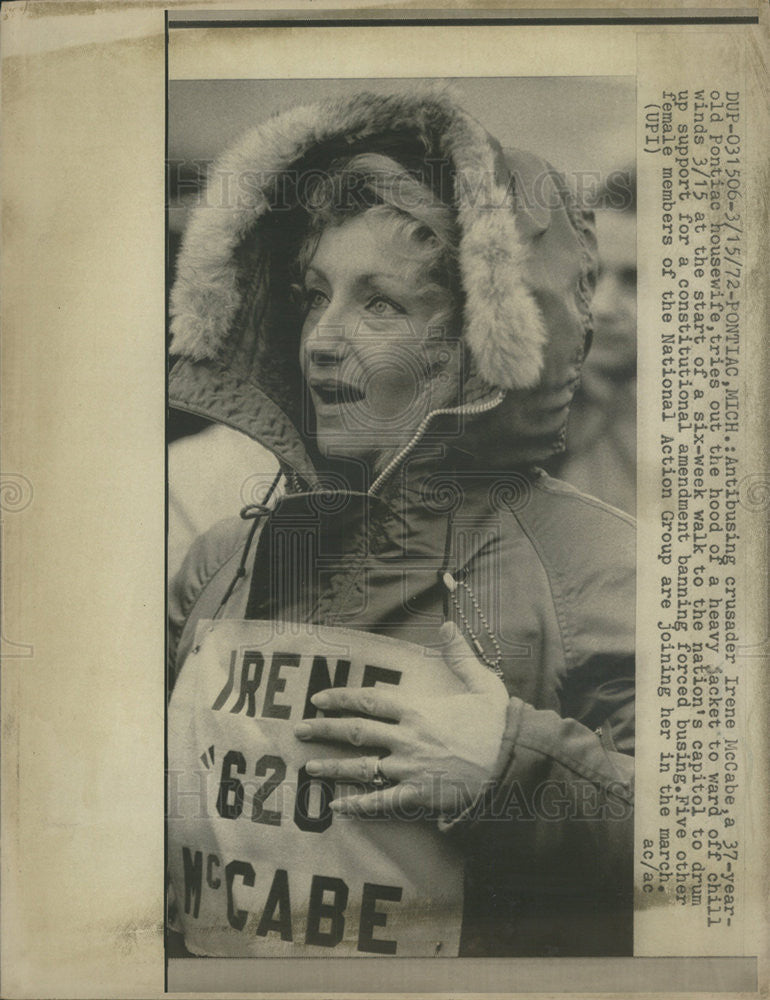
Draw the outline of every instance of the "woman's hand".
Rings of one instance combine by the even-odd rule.
[[[500,749],[509,698],[502,681],[478,660],[452,623],[445,623],[439,631],[447,644],[442,651],[447,664],[464,685],[464,691],[423,699],[418,705],[393,692],[371,688],[331,688],[314,695],[311,702],[322,711],[344,711],[356,713],[356,717],[307,719],[294,730],[299,739],[330,741],[383,749],[379,754],[343,759],[315,758],[306,762],[309,775],[372,785],[376,760],[381,757],[381,773],[391,787],[335,799],[330,805],[336,812],[353,815],[389,815],[412,819],[427,814],[456,815],[475,799],[491,776]]]

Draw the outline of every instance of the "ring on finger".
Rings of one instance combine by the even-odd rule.
[[[388,780],[383,771],[381,758],[374,758],[372,778],[371,778],[370,782],[375,788],[379,789],[384,787],[388,784]]]

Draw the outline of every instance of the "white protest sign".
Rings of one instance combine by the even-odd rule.
[[[181,671],[169,708],[169,779],[168,859],[172,884],[188,949],[196,954],[224,956],[450,956],[458,954],[463,898],[463,859],[433,821],[420,817],[358,818],[333,813],[328,804],[334,797],[372,789],[309,777],[303,767],[313,757],[377,756],[377,750],[332,744],[303,743],[294,736],[294,726],[303,719],[323,714],[309,702],[313,694],[327,687],[393,685],[410,700],[461,689],[461,683],[438,655],[420,646],[356,630],[270,621],[219,620],[199,622],[193,649]]]

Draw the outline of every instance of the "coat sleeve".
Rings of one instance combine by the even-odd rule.
[[[228,518],[216,524],[193,542],[179,570],[169,585],[168,596],[168,648],[169,694],[190,648],[195,623],[198,619],[213,615],[230,579],[228,575],[229,564],[237,558],[243,546],[248,526],[238,518]]]
[[[510,700],[500,753],[489,786],[464,814],[440,826],[463,842],[467,870],[481,897],[500,907],[492,934],[500,935],[501,921],[511,930],[510,954],[537,954],[556,946],[555,954],[631,954],[633,926],[633,844],[635,549],[633,525],[606,509],[566,494],[571,507],[560,510],[561,532],[541,532],[536,543],[549,575],[563,635],[566,661],[559,712],[537,708],[514,696]],[[474,926],[483,928],[490,915],[477,913]],[[585,545],[586,537],[605,540],[605,545]]]
[[[633,758],[607,748],[606,739],[575,720],[563,719],[555,712],[538,710],[514,698],[509,702],[508,721],[495,779],[467,813],[447,826],[451,835],[460,841],[466,861],[466,907],[463,954],[487,955],[490,941],[505,955],[627,955],[633,952]]]

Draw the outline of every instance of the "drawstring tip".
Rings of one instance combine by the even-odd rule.
[[[247,505],[241,509],[240,514],[241,519],[245,520],[249,520],[269,515],[272,511],[272,507],[265,503],[256,503]]]
[[[454,578],[450,572],[444,572],[442,576],[442,581],[444,585],[450,593],[454,593],[457,588],[457,582]]]

